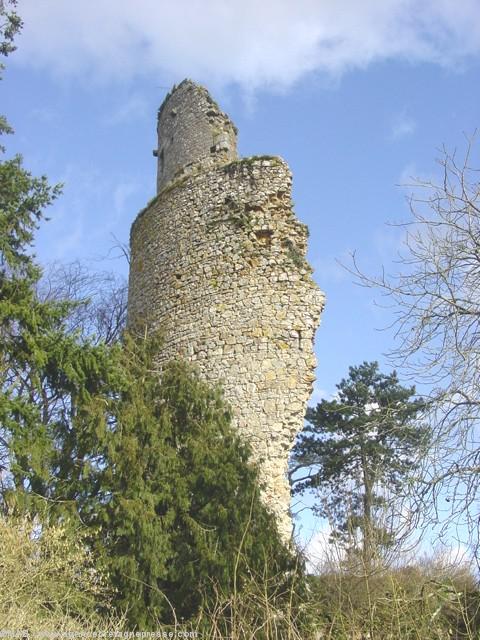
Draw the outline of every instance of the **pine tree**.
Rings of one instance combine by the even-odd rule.
[[[377,362],[364,363],[359,366],[349,368],[349,376],[337,385],[337,397],[332,400],[323,400],[314,408],[309,408],[306,417],[308,422],[293,450],[291,472],[295,495],[315,489],[321,498],[313,507],[318,514],[329,519],[333,526],[332,538],[349,551],[350,556],[359,555],[364,567],[369,568],[376,557],[394,543],[394,531],[386,525],[388,507],[394,497],[399,495],[407,480],[414,464],[428,440],[429,430],[415,419],[425,404],[415,396],[415,388],[401,386],[395,372],[388,375],[380,373]]]
[[[42,273],[30,251],[34,233],[46,207],[51,204],[60,193],[60,185],[51,187],[45,177],[35,178],[23,166],[21,156],[0,162],[0,424],[1,466],[8,471],[9,487],[28,490],[30,497],[48,497],[52,487],[52,471],[60,462],[58,454],[65,446],[72,448],[73,420],[79,402],[84,402],[101,387],[108,376],[111,354],[104,344],[93,345],[67,330],[68,319],[74,304],[68,300],[42,302],[37,295],[37,287]],[[63,470],[56,469],[57,479]],[[60,459],[66,460],[63,452]]]
[[[17,0],[6,0],[7,5],[10,5],[10,11],[3,0],[0,3],[0,56],[6,57],[15,50],[14,39],[22,27],[22,22],[20,18],[14,10],[17,4]],[[12,129],[3,115],[0,115],[0,135],[13,133]],[[2,78],[2,73],[4,69],[4,64],[0,62],[0,81]],[[0,152],[4,153],[4,147],[0,144]]]
[[[79,476],[82,472],[77,462],[80,452],[74,450],[76,437],[73,422],[78,404],[88,402],[103,385],[111,368],[110,352],[103,344],[96,347],[67,330],[68,318],[75,304],[68,300],[40,301],[37,291],[42,272],[31,252],[34,234],[44,215],[44,211],[60,194],[62,185],[50,186],[46,177],[35,178],[24,168],[21,155],[0,161],[0,467],[2,482],[0,489],[0,506],[7,510],[8,500],[36,502],[38,506],[57,493],[56,486],[65,473],[66,450],[69,449],[69,481],[74,473]],[[15,49],[13,39],[22,26],[21,19],[2,2],[0,8],[0,55],[7,55]],[[0,133],[13,133],[3,117],[0,121]],[[16,1],[10,0],[9,6],[15,9]],[[0,153],[6,153],[1,146]]]

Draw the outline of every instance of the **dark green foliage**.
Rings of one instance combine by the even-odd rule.
[[[111,373],[111,353],[102,345],[95,347],[65,329],[74,304],[68,300],[41,301],[36,293],[42,273],[31,253],[34,232],[44,216],[43,210],[55,200],[61,191],[60,185],[50,187],[46,177],[34,178],[23,166],[21,156],[0,161],[0,468],[3,472],[0,490],[0,506],[5,510],[13,500],[17,504],[27,498],[31,507],[45,505],[45,498],[70,496],[73,479],[84,475],[83,467],[90,454],[85,447],[85,437],[80,448],[75,422],[79,404],[91,402]],[[0,54],[6,55],[14,49],[13,38],[22,25],[17,15],[6,10],[3,2],[0,9]],[[4,120],[0,125],[0,133],[7,130]]]
[[[104,345],[94,346],[77,338],[76,334],[66,330],[69,315],[74,305],[71,301],[41,301],[36,293],[41,272],[30,252],[34,232],[46,206],[50,205],[60,193],[60,186],[50,187],[45,177],[35,178],[23,168],[21,157],[17,156],[0,163],[0,433],[0,464],[9,470],[9,483],[2,487],[4,497],[7,489],[28,490],[30,497],[44,498],[58,494],[58,484],[64,476],[82,473],[79,465],[88,452],[78,452],[72,442],[75,438],[75,417],[78,404],[87,402],[90,395],[102,387],[110,368],[110,354]],[[65,468],[67,450],[70,456],[68,474]]]
[[[0,0],[0,56],[6,57],[16,49],[13,43],[15,36],[20,30],[22,26],[22,22],[18,15],[12,10],[8,10],[8,4],[13,10],[17,4],[17,0]],[[0,115],[0,135],[13,133],[12,129],[3,115]],[[0,81],[5,66],[0,62]],[[5,149],[0,144],[0,152],[3,153]]]
[[[17,5],[17,0],[1,0],[0,5],[0,55],[7,56],[15,50],[14,39],[22,27],[22,22],[20,18],[14,10],[7,10],[9,5],[11,9],[14,9]]]
[[[415,389],[401,386],[395,372],[388,375],[380,373],[376,362],[364,363],[357,367],[349,367],[349,377],[338,384],[337,398],[331,401],[323,400],[314,408],[309,408],[306,417],[308,422],[293,451],[292,470],[294,481],[294,493],[302,493],[312,489],[320,491],[321,500],[316,503],[315,509],[319,515],[329,518],[333,525],[333,538],[354,553],[361,550],[362,560],[368,565],[379,551],[394,543],[394,533],[386,524],[384,517],[390,500],[399,495],[415,462],[428,441],[429,430],[414,419],[425,404],[414,397]]]
[[[173,622],[173,606],[177,618],[188,618],[215,600],[217,593],[230,594],[236,589],[240,591],[249,574],[263,574],[267,568],[272,577],[291,566],[292,558],[279,542],[274,521],[260,502],[256,472],[248,463],[248,450],[231,431],[229,413],[218,390],[211,390],[185,363],[173,362],[163,371],[161,381],[155,369],[156,340],[134,340],[127,335],[121,357],[125,385],[120,395],[111,398],[107,411],[107,429],[103,461],[98,470],[99,494],[86,503],[81,517],[100,529],[97,545],[99,551],[104,551],[104,560],[117,591],[117,607],[128,608],[129,623],[139,628],[152,628],[157,620]]]

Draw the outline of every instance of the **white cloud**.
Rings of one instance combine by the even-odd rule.
[[[409,116],[404,112],[402,112],[395,117],[392,124],[391,131],[390,135],[391,139],[396,140],[406,137],[414,133],[416,129],[416,122]]]
[[[316,521],[316,526],[306,536],[306,532],[302,532],[302,539],[297,540],[305,555],[307,562],[307,570],[315,574],[327,566],[333,567],[337,567],[344,556],[343,550],[337,545],[330,542],[330,536],[332,532],[330,524],[326,521]]]
[[[414,0],[296,0],[244,0],[238,3],[218,0],[99,0],[92,2],[67,2],[63,0],[23,0],[21,10],[26,25],[16,58],[24,64],[45,68],[54,73],[87,77],[89,82],[107,79],[124,80],[146,73],[155,74],[165,82],[189,76],[213,86],[237,83],[247,90],[268,86],[279,89],[288,87],[311,70],[337,76],[350,69],[363,68],[373,62],[393,58],[456,65],[466,57],[480,53],[480,13],[477,0],[429,0],[419,3]]]
[[[323,399],[329,398],[331,395],[325,390],[317,386],[315,383],[313,389],[309,402],[309,406],[316,406]]]

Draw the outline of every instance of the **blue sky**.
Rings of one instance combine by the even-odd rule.
[[[465,149],[465,134],[471,135],[479,124],[480,10],[479,0],[324,0],[244,0],[241,4],[220,0],[101,0],[73,3],[62,0],[20,0],[18,10],[26,23],[15,53],[9,58],[1,86],[2,109],[17,132],[8,142],[8,152],[20,151],[33,174],[46,173],[52,181],[65,182],[64,195],[49,212],[51,221],[42,226],[35,248],[40,261],[88,259],[93,268],[127,270],[122,260],[101,262],[117,239],[127,242],[130,224],[155,191],[156,112],[169,87],[187,76],[205,85],[239,128],[239,148],[241,155],[281,155],[293,170],[295,212],[310,228],[310,257],[318,284],[326,292],[327,304],[316,342],[318,369],[315,398],[331,393],[350,365],[375,358],[384,363],[383,353],[392,345],[393,333],[377,330],[389,324],[390,314],[374,305],[375,292],[354,286],[351,276],[337,264],[355,250],[363,268],[377,274],[383,265],[393,271],[392,260],[401,247],[401,231],[385,223],[409,219],[405,197],[411,190],[399,187],[414,176],[433,177],[439,174],[435,159],[442,144],[452,151]]]

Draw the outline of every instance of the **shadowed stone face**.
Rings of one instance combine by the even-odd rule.
[[[276,157],[236,159],[235,130],[229,119],[222,113],[203,88],[185,80],[163,103],[159,118],[159,156],[162,160],[158,196],[139,216],[132,227],[129,305],[129,325],[147,322],[162,331],[165,337],[160,363],[181,356],[195,363],[206,380],[213,383],[220,382],[234,411],[234,423],[243,437],[250,442],[254,456],[260,467],[264,499],[276,515],[282,535],[287,540],[292,532],[289,511],[290,494],[286,476],[288,456],[296,434],[302,427],[306,405],[314,379],[313,339],[325,299],[311,277],[311,269],[305,261],[307,230],[293,215],[291,199],[291,174],[284,161]],[[225,145],[217,151],[206,151],[214,123],[220,129],[223,122]],[[165,141],[173,129],[163,122],[174,108],[181,119],[175,125],[176,136],[168,147]],[[219,116],[208,116],[199,101]]]

